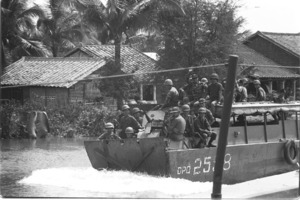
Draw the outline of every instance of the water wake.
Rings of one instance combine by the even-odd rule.
[[[31,175],[19,181],[20,184],[40,186],[44,188],[51,186],[58,188],[63,189],[63,193],[59,193],[59,196],[64,196],[77,197],[75,196],[86,197],[115,198],[205,198],[209,199],[212,192],[213,183],[209,182],[204,183],[198,182],[193,182],[183,179],[178,179],[167,177],[155,177],[140,173],[134,173],[126,171],[106,171],[108,170],[97,171],[91,167],[73,168],[68,167],[66,168],[53,168],[37,170],[33,171]],[[224,198],[249,198],[259,196],[268,196],[275,192],[280,192],[275,195],[287,195],[286,191],[290,191],[298,187],[299,179],[299,173],[296,171],[288,173],[245,182],[233,185],[222,185],[222,194]]]
[[[86,193],[91,192],[98,197],[123,197],[146,198],[175,198],[196,196],[198,197],[203,196],[209,199],[212,187],[212,183],[208,183],[192,182],[187,180],[164,177],[155,177],[140,173],[134,173],[126,171],[108,171],[106,170],[98,171],[90,167],[91,168],[56,168],[44,169],[33,171],[31,175],[19,181],[20,184],[24,184],[63,187],[67,189],[86,191]]]

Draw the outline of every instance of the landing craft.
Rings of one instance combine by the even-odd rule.
[[[231,111],[231,117],[228,135],[226,152],[224,160],[223,173],[223,183],[228,184],[232,184],[282,173],[295,170],[297,169],[300,127],[300,101],[295,101],[282,104],[267,102],[259,102],[233,103]],[[196,149],[187,149],[173,150],[167,149],[163,137],[158,136],[163,127],[164,111],[150,111],[146,114],[152,119],[150,123],[144,122],[147,138],[116,140],[92,141],[85,141],[84,143],[88,156],[93,167],[97,169],[127,170],[135,172],[143,172],[151,175],[162,176],[166,176],[204,182],[213,180],[213,176],[217,147]],[[223,107],[219,104],[215,110],[215,116],[221,116]],[[219,133],[220,127],[217,125],[212,127],[215,132]]]

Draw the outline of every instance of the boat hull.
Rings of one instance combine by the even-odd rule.
[[[217,148],[190,149],[174,150],[165,151],[165,143],[162,138],[151,138],[149,139],[140,139],[138,142],[134,139],[124,140],[124,143],[117,141],[85,141],[85,147],[89,158],[93,167],[97,169],[130,170],[129,171],[145,172],[152,175],[167,176],[186,179],[193,181],[197,181],[204,182],[213,180],[215,157]],[[298,168],[296,164],[288,164],[284,155],[285,141],[262,143],[234,145],[228,145],[226,149],[223,171],[223,183],[228,184],[232,184],[295,170]],[[296,139],[296,146],[299,147],[299,141]]]

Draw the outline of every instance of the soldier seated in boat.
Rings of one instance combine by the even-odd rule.
[[[177,90],[173,85],[173,81],[170,79],[166,79],[164,83],[165,88],[169,91],[168,92],[164,103],[161,107],[160,109],[166,108],[169,107],[177,106],[178,104],[178,102],[179,94]]]
[[[186,122],[184,118],[180,115],[180,111],[179,107],[173,107],[170,112],[170,116],[171,115],[167,122],[167,137],[168,148],[173,149],[180,149],[184,148],[184,133],[186,125]]]
[[[261,84],[259,80],[254,80],[253,83],[255,87],[256,91],[256,96],[255,94],[256,98],[255,101],[265,101],[266,99],[266,93],[262,87],[261,88]]]
[[[134,129],[131,127],[127,127],[125,131],[126,137],[129,138],[136,138],[137,136],[137,134],[135,134]]]
[[[142,129],[141,125],[139,123],[133,116],[129,114],[130,112],[130,107],[127,105],[123,105],[122,110],[124,116],[122,117],[120,121],[120,125],[121,131],[119,135],[122,139],[125,139],[126,137],[125,131],[127,127],[131,127],[133,128],[135,133],[138,133],[140,128],[141,129]]]
[[[194,126],[195,132],[199,134],[200,138],[204,138],[204,141],[199,141],[201,142],[199,143],[204,142],[206,146],[206,141],[209,136],[210,138],[210,139],[207,145],[207,147],[214,147],[216,146],[211,143],[216,139],[217,134],[213,131],[212,132],[211,127],[208,121],[205,116],[206,112],[206,109],[204,108],[200,108],[199,111],[199,115],[196,119],[194,123]]]
[[[195,118],[191,115],[190,114],[190,106],[186,104],[182,106],[182,112],[181,116],[185,119],[186,123],[186,125],[184,133],[185,141],[187,146],[194,148],[199,141],[199,137],[195,137],[194,126],[194,122]]]
[[[211,126],[215,121],[215,118],[210,110],[206,108],[206,100],[204,98],[200,98],[199,101],[199,106],[198,111],[200,108],[204,108],[206,109],[206,113],[205,116]]]
[[[114,125],[111,123],[107,123],[106,122],[105,127],[106,132],[105,132],[98,137],[99,140],[106,139],[121,139],[118,135],[114,133]]]

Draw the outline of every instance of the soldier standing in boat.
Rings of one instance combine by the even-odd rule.
[[[132,109],[132,113],[134,118],[138,121],[141,126],[142,126],[143,117],[141,115],[142,111],[137,107],[136,107]]]
[[[172,149],[182,149],[184,146],[184,133],[186,125],[186,122],[184,118],[180,115],[180,111],[179,107],[173,107],[170,112],[171,115],[170,118],[167,123],[167,135],[168,147]]]
[[[266,99],[266,94],[264,90],[261,86],[261,84],[259,80],[254,80],[253,83],[255,87],[256,91],[256,97],[255,101],[265,101]]]
[[[141,125],[139,123],[133,116],[129,114],[130,112],[130,107],[127,105],[123,105],[122,108],[123,115],[120,120],[120,127],[121,129],[120,136],[123,140],[124,139],[126,138],[126,134],[125,131],[127,127],[131,127],[133,128],[135,133],[138,133],[140,128],[141,129],[142,129]]]
[[[204,108],[200,108],[199,111],[199,115],[195,121],[194,124],[195,132],[199,134],[201,138],[204,138],[204,141],[199,141],[201,142],[199,143],[204,142],[205,146],[206,145],[206,141],[209,136],[210,138],[210,139],[207,145],[207,147],[217,147],[212,143],[216,138],[217,134],[213,131],[212,132],[211,127],[208,121],[205,116],[206,112],[206,109]]]
[[[247,96],[248,98],[247,90],[245,86],[245,83],[246,79],[239,79],[236,84],[236,91],[235,102],[247,102]]]
[[[193,82],[191,92],[192,90],[192,99],[189,99],[194,102],[201,98],[205,98],[206,96],[206,86],[204,85],[200,82],[199,83],[198,75],[196,74],[192,74],[192,80]]]
[[[107,123],[106,122],[105,127],[106,132],[105,132],[98,137],[99,140],[106,139],[122,139],[117,135],[115,134],[113,130],[114,130],[114,125],[111,123]]]
[[[219,81],[219,77],[218,74],[214,73],[212,73],[210,77],[211,83],[208,87],[207,90],[207,95],[206,99],[208,100],[207,102],[207,106],[214,114],[214,108],[216,104],[220,104],[221,103],[223,87],[221,83],[217,82]]]
[[[164,83],[165,88],[169,91],[168,92],[166,97],[165,102],[161,107],[160,109],[166,108],[169,107],[177,106],[178,104],[178,102],[179,94],[177,90],[173,85],[173,81],[170,79],[166,79]]]

